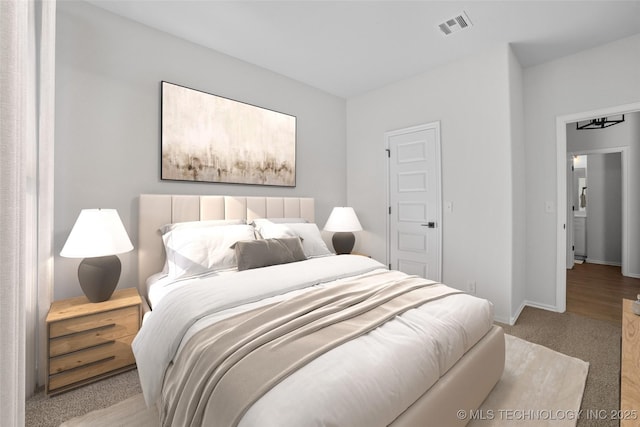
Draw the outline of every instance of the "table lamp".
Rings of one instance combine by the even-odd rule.
[[[324,227],[324,231],[334,232],[332,239],[333,247],[337,254],[348,254],[352,251],[355,241],[354,231],[361,231],[362,227],[352,207],[334,207]]]
[[[69,258],[84,258],[81,262],[78,269],[78,278],[82,289],[87,298],[94,303],[108,300],[116,289],[121,272],[121,263],[116,254],[132,251],[133,247],[116,209],[82,209],[69,235],[60,255]]]

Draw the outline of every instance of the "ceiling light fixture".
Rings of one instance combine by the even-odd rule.
[[[607,117],[593,119],[589,121],[583,122],[581,125],[581,122],[576,122],[576,130],[603,129],[625,121],[624,113],[620,119],[614,119]]]
[[[467,14],[463,11],[462,13],[442,23],[438,26],[441,32],[445,35],[449,35],[455,32],[471,27],[472,23]]]

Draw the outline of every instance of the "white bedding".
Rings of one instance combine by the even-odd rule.
[[[157,305],[164,296],[176,289],[183,286],[189,286],[195,280],[197,280],[201,278],[174,279],[170,278],[167,273],[160,272],[149,277],[146,282],[147,292],[147,297],[149,305],[152,309],[157,306]],[[210,281],[212,277],[217,277],[225,275],[237,273],[238,272],[237,268],[232,268],[234,269],[223,270],[212,272],[211,275],[202,277]]]
[[[491,328],[493,317],[493,306],[487,301],[463,293],[434,301],[409,311],[369,333],[322,355],[272,389],[247,411],[240,426],[290,426],[309,425],[312,419],[319,425],[386,425],[418,398]],[[342,255],[312,259],[300,262],[182,281],[178,284],[164,284],[163,289],[172,288],[155,305],[132,344],[147,405],[153,405],[159,397],[165,370],[188,338],[207,325],[242,311],[296,294],[304,292],[312,286],[339,286],[341,279],[385,269],[383,265],[366,257]]]

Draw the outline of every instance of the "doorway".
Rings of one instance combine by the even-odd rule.
[[[573,248],[573,255],[567,257],[567,270],[566,311],[572,313],[600,320],[605,320],[619,323],[621,320],[622,298],[635,298],[640,286],[640,280],[622,276],[622,151],[612,149],[605,152],[567,153],[572,166],[567,182],[568,203],[570,207],[567,218],[568,230],[568,254]]]
[[[567,273],[566,268],[573,254],[567,242],[569,233],[567,229],[571,222],[571,217],[568,213],[569,206],[568,202],[567,179],[567,125],[571,123],[616,115],[634,113],[640,111],[640,102],[616,107],[558,117],[556,121],[557,153],[557,204],[558,208],[557,223],[557,252],[556,275],[556,310],[560,312],[566,311]],[[621,152],[622,171],[622,197],[623,201],[622,212],[622,274],[626,276],[630,274],[625,269],[629,264],[629,205],[629,153],[626,147],[618,147]]]
[[[440,122],[426,124],[385,133],[385,143],[388,156],[387,171],[389,216],[387,221],[388,245],[388,263],[390,268],[436,281],[441,281],[442,226],[441,221],[441,191]]]

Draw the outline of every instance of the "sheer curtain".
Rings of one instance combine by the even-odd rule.
[[[37,158],[37,215],[34,219],[37,223],[37,282],[30,288],[37,289],[36,298],[31,298],[31,308],[37,307],[36,315],[28,317],[38,322],[33,327],[34,335],[32,343],[34,355],[39,355],[37,362],[37,377],[32,380],[33,388],[36,384],[45,385],[47,354],[47,343],[45,321],[53,296],[53,273],[54,255],[53,251],[54,225],[54,177],[55,67],[56,0],[37,1],[40,6],[39,34],[37,38],[37,53],[39,60],[38,72],[34,79],[38,84],[37,108],[38,113]],[[27,384],[27,396],[33,392]],[[35,369],[30,372],[36,373]]]
[[[13,0],[0,0],[0,379],[0,419],[3,425],[24,426],[25,396],[32,393],[37,381],[37,356],[44,327],[42,312],[46,312],[51,297],[52,281],[51,267],[52,251],[52,210],[53,192],[52,181],[45,182],[53,176],[53,109],[55,37],[55,1]]]

